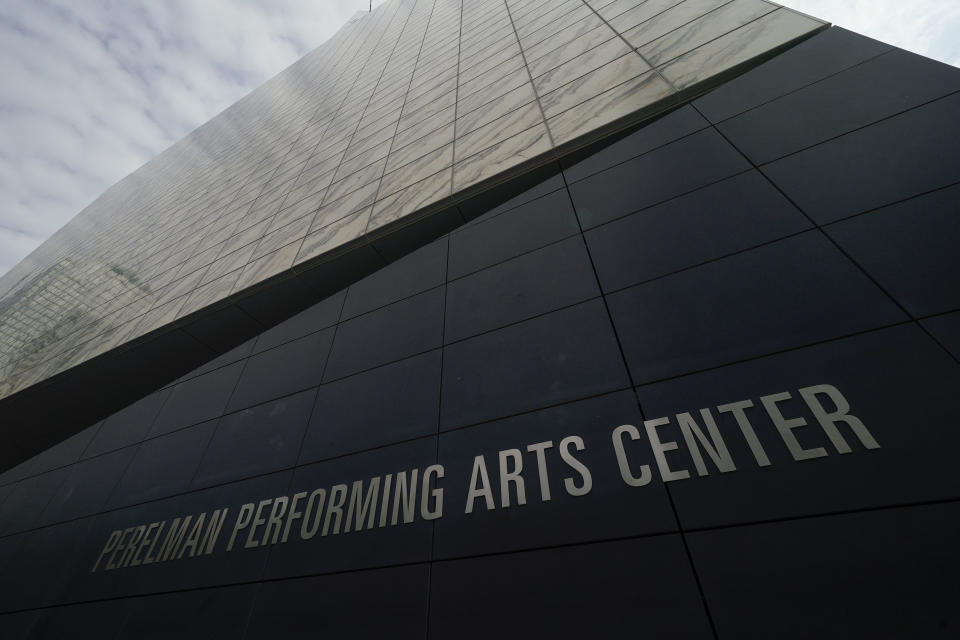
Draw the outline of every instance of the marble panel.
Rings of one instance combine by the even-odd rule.
[[[534,76],[534,85],[539,95],[544,95],[568,83],[570,79],[580,77],[633,51],[619,37],[615,36],[600,45],[590,49],[538,76]]]
[[[456,135],[459,137],[480,127],[502,116],[518,109],[537,99],[532,86],[527,79],[526,84],[522,85],[503,95],[498,97],[457,119],[456,126]]]
[[[681,56],[659,69],[664,77],[678,89],[685,89],[719,74],[779,46],[807,35],[823,27],[824,23],[784,9],[780,9]]]
[[[460,190],[500,173],[510,168],[540,155],[550,150],[551,145],[547,129],[542,123],[499,143],[479,153],[460,161],[454,165],[454,190]]]
[[[451,180],[452,168],[448,167],[439,172],[405,188],[377,201],[373,208],[373,214],[367,228],[368,232],[416,211],[438,201],[452,193]]]
[[[654,66],[658,66],[740,27],[764,15],[776,10],[776,6],[762,0],[734,0],[692,22],[691,22],[639,47],[638,51]]]
[[[540,101],[545,114],[549,118],[603,92],[608,89],[649,71],[650,67],[641,57],[631,52],[595,70],[540,96]]]
[[[387,196],[444,168],[450,166],[453,162],[453,143],[435,150],[383,176],[378,194],[378,199]]]
[[[305,238],[293,264],[298,265],[312,258],[321,256],[361,237],[368,223],[372,209],[369,205],[364,209],[348,215],[312,232]]]
[[[659,103],[674,94],[674,89],[655,72],[648,72],[605,92],[551,118],[547,122],[555,143],[561,145],[622,117]]]
[[[455,148],[455,162],[481,151],[537,124],[543,122],[543,117],[539,105],[535,102],[531,102],[500,117],[485,125],[457,137]]]

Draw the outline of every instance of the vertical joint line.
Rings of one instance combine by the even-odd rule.
[[[675,85],[660,72],[659,68],[653,66],[646,57],[641,54],[639,50],[631,45],[629,41],[616,29],[593,7],[585,0],[581,0],[597,17],[600,20],[614,33],[619,37],[630,50],[640,57],[643,61],[662,81],[668,85],[675,94],[679,92]]]
[[[504,4],[521,56],[532,90],[534,93],[537,105],[550,142],[551,150],[555,149],[556,145],[540,100],[540,97],[532,77],[522,44],[519,37],[507,0],[503,0]]]

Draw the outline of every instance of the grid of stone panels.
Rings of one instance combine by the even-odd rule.
[[[936,635],[955,608],[960,481],[955,471],[960,370],[960,272],[955,259],[960,153],[955,144],[960,71],[835,28],[588,157],[563,162],[556,176],[0,477],[0,626],[10,637],[53,638],[89,625],[92,637],[137,637],[144,632],[256,638],[321,627],[347,635],[430,637],[530,637],[530,625],[549,637],[624,637],[624,629],[702,638],[809,637],[828,629],[867,635]],[[91,575],[88,565],[112,529],[251,501],[437,462],[446,464],[444,518],[234,552],[223,562],[198,558]],[[717,419],[738,469],[722,474],[708,459],[706,476],[640,487],[623,484],[608,448],[613,426],[748,399],[747,414],[772,465],[760,465],[730,413]],[[567,468],[553,449],[546,452],[552,499],[542,501],[536,458],[526,451],[527,506],[463,514],[462,501],[474,454],[485,454],[492,469],[497,451],[574,434],[585,439],[580,457],[593,472],[593,494],[574,498],[562,489]],[[882,446],[867,451],[842,424],[851,452],[837,450],[795,391],[825,381],[839,388]],[[804,446],[824,455],[794,462],[758,396],[794,390],[780,406]],[[675,423],[663,429],[664,439],[680,443],[669,464],[697,474]],[[632,441],[630,455],[655,469],[652,452]],[[780,127],[786,114],[803,113],[802,127]],[[858,153],[863,157],[858,172],[842,171]]]
[[[486,0],[464,3],[454,0],[392,0],[368,15],[359,14],[326,43],[113,187],[0,281],[0,398],[184,318],[275,275],[336,255],[338,249],[388,231],[416,211],[446,201],[537,160],[623,117],[665,107],[726,71],[821,28],[824,24],[763,0]]]

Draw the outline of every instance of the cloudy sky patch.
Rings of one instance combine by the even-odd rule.
[[[5,272],[111,185],[331,36],[355,11],[367,9],[367,0],[4,0],[0,5],[0,187],[0,275]],[[949,0],[781,0],[783,4],[902,47],[960,66],[960,2]]]

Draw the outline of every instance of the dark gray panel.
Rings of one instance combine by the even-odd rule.
[[[13,532],[25,530],[34,526],[43,510],[71,471],[70,467],[64,467],[53,471],[24,479],[14,485],[6,499],[3,503],[0,512],[0,535],[6,535]]]
[[[585,235],[598,276],[605,291],[611,291],[654,278],[795,233],[813,225],[758,172],[750,171],[627,217],[588,231]]]
[[[923,326],[952,353],[955,358],[960,359],[960,312],[953,313],[927,319],[922,321]]]
[[[437,350],[326,384],[320,387],[300,457],[302,463],[338,456],[435,433],[437,429],[439,408],[441,352]]]
[[[449,278],[454,279],[577,233],[580,230],[566,190],[556,192],[518,207],[497,217],[453,232],[450,236]]]
[[[131,599],[116,600],[61,607],[42,611],[43,615],[29,636],[31,640],[60,640],[68,637],[106,639],[116,638],[120,629],[125,622],[131,605]]]
[[[342,291],[316,304],[261,334],[256,340],[254,353],[258,353],[336,324],[342,307],[346,292]]]
[[[334,333],[334,328],[329,328],[253,356],[248,359],[226,410],[231,412],[319,385]]]
[[[182,383],[175,387],[158,415],[150,432],[150,436],[160,435],[178,428],[201,422],[221,415],[244,367],[244,362],[239,362]]]
[[[225,353],[186,375],[182,379],[184,380],[204,374],[245,358],[252,352],[256,339],[251,339]]]
[[[128,616],[117,638],[136,640],[176,638],[217,639],[232,639],[241,637],[246,627],[250,609],[257,589],[256,584],[238,587],[204,590],[160,595],[137,599],[130,603]]]
[[[593,269],[582,238],[577,236],[493,266],[450,283],[447,291],[445,342],[451,342],[576,303],[600,295]]]
[[[943,190],[826,227],[828,234],[891,295],[915,317],[932,315],[960,308],[960,266],[955,255],[960,244],[960,218],[958,214],[960,185]]]
[[[955,118],[960,106],[960,93],[937,101],[764,166],[763,170],[803,211],[822,224],[882,206],[960,181],[960,146],[954,143],[960,136],[960,119]]]
[[[524,639],[535,637],[570,639],[635,636],[641,628],[644,636],[698,639],[713,637],[680,536],[659,536],[632,540],[434,563],[431,583],[430,638],[443,639],[480,638]]]
[[[610,435],[621,424],[639,425],[642,421],[635,399],[628,390],[444,434],[440,438],[439,458],[446,470],[444,487],[451,500],[442,519],[436,522],[434,557],[456,557],[624,537],[676,530],[677,526],[664,486],[659,482],[643,487],[631,487],[622,480]],[[481,497],[467,501],[476,457],[482,455],[490,484],[492,507]],[[517,449],[505,459],[506,471],[521,473],[525,501],[521,505],[517,485],[511,482],[504,495],[498,451]],[[562,460],[561,448],[588,469],[590,488],[586,494],[578,495],[585,487],[583,473]],[[528,445],[550,443],[542,452],[547,485],[541,486],[537,449],[527,450]],[[577,449],[577,441],[563,442],[570,436],[582,438],[583,451]],[[573,493],[565,487],[568,480],[574,483]]]
[[[31,458],[9,469],[0,475],[0,485],[8,485],[25,478],[30,475],[37,462],[39,455]]]
[[[434,289],[350,320],[339,325],[324,379],[328,381],[419,353],[440,346],[442,338],[444,291],[442,287]]]
[[[906,316],[819,232],[809,232],[613,294],[607,298],[609,307],[635,383],[647,382],[711,367],[905,320]]]
[[[698,110],[714,122],[718,122],[839,72],[890,50],[891,46],[838,27],[832,27],[793,47],[743,75],[727,82],[693,104]]]
[[[40,528],[25,534],[16,554],[7,562],[0,580],[0,611],[9,611],[47,606],[60,601],[63,589],[65,576],[71,571],[75,571],[82,562],[77,552],[90,530],[91,518]]]
[[[76,462],[94,437],[102,424],[98,423],[82,431],[54,446],[39,455],[35,466],[30,473],[40,473]]]
[[[688,539],[696,566],[720,638],[837,638],[866,637],[880,639],[955,637],[960,620],[956,606],[960,593],[955,577],[960,567],[956,541],[960,531],[960,508],[956,503],[792,521],[690,534]]]
[[[333,500],[333,485],[344,484],[346,489],[339,532],[333,519],[329,522],[328,535],[323,535],[322,519],[316,523],[314,538],[302,539],[301,530],[314,524],[314,516],[305,516],[294,524],[287,542],[272,546],[264,576],[269,578],[288,577],[426,561],[430,558],[433,522],[421,518],[420,503],[422,495],[420,479],[425,469],[436,461],[436,441],[431,437],[297,468],[289,493],[307,492],[308,496],[316,489],[325,489],[327,503]],[[396,525],[390,524],[392,512],[388,511],[386,526],[378,527],[383,501],[378,499],[372,509],[374,528],[345,532],[353,482],[363,481],[361,498],[365,496],[372,478],[381,477],[380,492],[386,487],[382,475],[405,471],[409,480],[412,469],[418,469],[414,521],[405,524],[401,517]],[[307,502],[305,498],[299,507],[305,512]],[[392,493],[398,483],[393,483]]]
[[[671,469],[689,469],[692,479],[672,482],[670,488],[683,527],[703,527],[960,497],[960,482],[955,471],[955,453],[960,445],[960,433],[950,426],[960,421],[960,412],[954,400],[960,379],[960,367],[916,326],[908,324],[640,388],[638,392],[646,417],[669,417],[672,424],[659,429],[663,439],[680,443],[680,450],[667,455]],[[675,414],[690,411],[704,429],[700,408],[709,408],[738,470],[720,475],[710,459],[705,457],[708,476],[699,477],[677,426]],[[881,448],[870,450],[849,426],[840,420],[836,427],[851,451],[841,455],[800,394],[799,389],[826,384],[834,386],[850,406],[849,413],[859,419]],[[785,419],[803,419],[793,433],[802,449],[824,449],[818,455],[796,462],[759,398],[785,392],[792,395],[776,405]],[[750,450],[732,412],[720,413],[715,407],[749,399],[755,406],[744,411],[772,465],[761,468]],[[827,395],[816,396],[829,413],[839,408]]]
[[[70,473],[50,500],[38,522],[42,525],[97,513],[104,505],[115,487],[126,470],[136,451],[136,447],[129,447],[77,463],[70,468]]]
[[[226,549],[242,505],[287,494],[292,472],[287,471],[223,485],[104,513],[93,520],[89,535],[70,541],[75,550],[73,560],[65,565],[64,576],[58,579],[63,585],[65,603],[123,596],[145,594],[255,581],[260,578],[269,548],[243,548],[244,530],[238,533],[238,542],[230,552]],[[190,526],[194,526],[202,512],[207,526],[214,510],[227,508],[227,512],[213,554],[181,558],[137,566],[120,567],[106,570],[111,554],[101,560],[95,572],[90,571],[97,563],[112,532],[155,522],[164,524],[154,553],[156,557],[175,518],[191,517]],[[143,552],[142,559],[150,552]]]
[[[662,117],[600,150],[590,154],[588,158],[562,162],[567,182],[576,182],[588,176],[623,162],[707,127],[709,123],[690,105],[686,105]]]
[[[307,391],[272,401],[222,417],[208,446],[191,485],[195,488],[217,484],[255,475],[292,467],[296,462],[316,392],[315,388]]]
[[[445,347],[442,396],[441,427],[448,428],[470,424],[623,388],[629,384],[603,302],[594,300]]]
[[[139,442],[146,436],[161,408],[172,391],[170,387],[149,395],[134,403],[106,419],[83,456],[90,457]]]
[[[960,70],[902,50],[895,50],[878,57],[729,120],[719,125],[720,131],[757,165],[765,163],[944,96],[960,89]]]
[[[446,276],[447,250],[447,238],[444,237],[394,262],[351,286],[347,292],[341,319],[347,319],[443,284]]]
[[[403,638],[423,638],[426,634],[426,616],[428,593],[429,569],[427,565],[409,566],[265,583],[259,592],[245,638],[249,640],[283,637],[324,635],[362,639]]]
[[[475,224],[486,221],[501,214],[553,192],[564,188],[565,184],[557,166],[552,164],[528,174],[534,179],[541,177],[551,171],[556,172],[532,187],[513,197],[490,208],[489,206],[490,200],[484,196],[488,193],[497,194],[496,188],[463,202],[458,205],[468,222],[464,226],[469,227]],[[524,176],[519,176],[518,179],[529,184]],[[508,183],[506,188],[510,188],[512,183]]]
[[[163,497],[186,490],[190,484],[217,423],[214,419],[202,424],[146,441],[140,445],[136,455],[109,500],[109,506],[113,508]]]
[[[580,223],[586,229],[669,199],[749,169],[751,165],[712,128],[697,133],[573,184],[569,188]]]
[[[24,612],[0,615],[0,628],[3,629],[5,637],[14,640],[26,639],[32,637],[31,634],[41,616],[41,611],[27,611]]]

